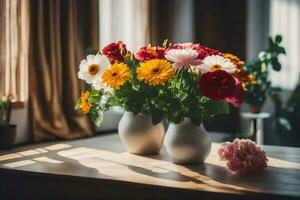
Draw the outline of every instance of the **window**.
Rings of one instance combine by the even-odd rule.
[[[272,72],[271,73],[270,77],[274,86],[278,86],[287,89],[293,89],[298,82],[300,73],[300,10],[300,0],[271,0],[270,5],[270,35],[281,34],[283,37],[283,45],[286,49],[287,55],[280,58],[282,65],[282,70],[280,73]]]
[[[140,46],[146,46],[149,42],[149,0],[111,0],[110,1],[104,0],[99,1],[100,35],[100,50],[106,45],[112,42],[118,41],[120,40],[127,44],[127,48],[135,52]]]
[[[14,101],[26,101],[28,97],[28,63],[29,41],[29,29],[28,31],[29,23],[29,10],[28,8],[29,0],[0,0],[0,31],[1,29],[0,41],[0,96],[6,95],[10,94],[13,95]]]

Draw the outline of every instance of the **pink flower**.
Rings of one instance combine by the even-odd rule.
[[[240,175],[246,174],[248,173],[260,171],[267,167],[267,162],[268,160],[264,151],[252,141],[248,139],[236,139],[232,142],[227,142],[225,143],[219,148],[218,153],[221,159],[221,160],[225,160],[227,165],[228,169],[235,174]]]
[[[243,102],[244,97],[243,96],[244,92],[243,88],[242,83],[239,79],[233,76],[233,77],[235,81],[235,90],[232,94],[225,98],[225,101],[231,104],[236,107],[239,107]]]
[[[198,59],[198,53],[197,51],[193,49],[193,44],[191,43],[180,43],[172,45],[171,45],[166,52],[166,56],[165,54],[166,59],[172,62],[173,62],[173,66],[176,68],[187,68],[191,66],[193,66],[200,65],[202,60],[200,59]]]
[[[174,63],[173,66],[177,68],[187,68],[190,66],[196,66],[201,64],[203,59],[207,56],[210,55],[218,55],[221,53],[217,50],[213,49],[203,46],[199,44],[187,43],[177,43],[172,45],[171,45],[166,52],[166,53],[165,57],[170,61]]]

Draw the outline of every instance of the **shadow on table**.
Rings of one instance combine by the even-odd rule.
[[[236,176],[229,172],[225,167],[210,163],[206,163],[202,165],[194,166],[183,166],[174,164],[167,160],[166,156],[162,154],[154,156],[139,156],[126,153],[117,153],[104,150],[88,148],[76,148],[65,151],[59,152],[58,155],[73,160],[77,160],[81,167],[64,165],[65,170],[74,168],[77,168],[72,170],[82,170],[94,177],[95,176],[107,177],[141,182],[159,183],[163,185],[173,185],[181,187],[198,188],[202,188],[210,190],[215,190],[235,192],[239,193],[252,192],[268,192],[284,194],[300,195],[300,190],[293,189],[290,185],[299,186],[300,174],[300,169],[289,167],[298,167],[297,163],[292,163],[288,161],[280,160],[275,160],[274,164],[279,167],[271,166],[261,172],[243,176]],[[91,171],[85,170],[84,167],[94,169]]]
[[[205,163],[201,165],[193,166],[181,166],[183,167],[199,175],[199,176],[203,176],[222,184],[241,187],[250,191],[259,192],[263,192],[267,191],[277,193],[295,196],[300,196],[300,164],[295,162],[287,161],[271,157],[269,159],[272,163],[273,166],[269,166],[261,172],[257,172],[245,175],[235,175],[223,166],[216,165],[211,163]],[[152,157],[153,159],[164,160],[163,156],[157,155]],[[299,190],[294,188],[299,186]]]

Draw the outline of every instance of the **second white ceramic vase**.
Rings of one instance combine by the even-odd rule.
[[[152,124],[152,117],[140,114],[135,115],[131,112],[125,112],[120,121],[118,127],[119,134],[122,141],[126,147],[126,148],[129,153],[141,155],[158,154],[163,144],[163,140],[165,131],[162,123],[155,125]]]
[[[189,118],[185,118],[184,121],[178,124],[170,123],[167,131],[165,137],[164,144],[169,155],[174,163],[179,164],[185,165],[198,164],[202,164],[208,155],[210,151],[211,147],[211,143],[208,137],[208,135],[203,125],[197,126],[192,123]]]

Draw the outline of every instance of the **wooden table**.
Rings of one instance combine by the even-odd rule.
[[[159,155],[146,157],[129,154],[125,150],[117,134],[112,134],[74,141],[49,143],[21,147],[16,149],[0,153],[0,199],[83,199],[169,199],[226,199],[230,200],[237,199],[264,199],[268,200],[279,199],[300,199],[300,148],[263,146],[269,158],[269,167],[261,173],[245,176],[236,176],[227,171],[224,162],[220,161],[216,153],[219,145],[213,143],[211,152],[204,165],[196,166],[182,166],[171,163],[168,156],[163,149]]]

